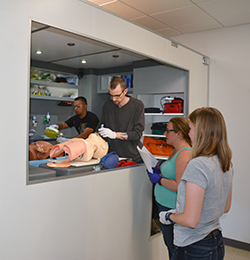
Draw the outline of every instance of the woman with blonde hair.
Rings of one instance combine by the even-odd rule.
[[[156,202],[158,206],[158,212],[175,208],[176,204],[177,192],[177,188],[188,162],[191,158],[191,140],[188,134],[189,132],[189,122],[187,118],[181,117],[172,117],[167,125],[165,133],[166,139],[167,144],[172,145],[174,149],[168,160],[162,163],[160,169],[155,168],[153,173],[148,172],[149,177],[152,183],[156,183],[154,190],[154,194]],[[166,225],[162,224],[160,225],[163,235],[164,241],[168,249],[170,259],[173,252],[174,247],[173,242],[173,225]]]
[[[174,243],[175,247],[171,260],[188,259],[188,260],[201,259],[211,259],[215,260],[224,258],[224,245],[219,218],[230,210],[231,204],[233,171],[231,159],[232,159],[232,153],[228,143],[226,125],[223,117],[219,110],[215,108],[208,107],[197,109],[191,113],[189,117],[190,121],[189,123],[190,129],[189,135],[192,141],[192,157],[183,175],[178,188],[176,211],[164,211],[160,213],[160,222],[167,224],[174,224]]]

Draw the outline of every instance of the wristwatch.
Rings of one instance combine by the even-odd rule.
[[[173,224],[177,224],[175,222],[170,219],[170,215],[174,213],[168,213],[167,215],[166,213],[165,219],[172,223]]]

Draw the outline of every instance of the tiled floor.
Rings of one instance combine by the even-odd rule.
[[[247,251],[231,247],[227,246],[225,246],[225,258],[223,259],[228,260],[249,260],[250,258],[250,251]]]

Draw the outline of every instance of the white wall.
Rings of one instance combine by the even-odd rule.
[[[250,142],[250,136],[249,132],[250,126],[249,116],[250,106],[250,67],[249,63],[250,59],[250,24],[223,29],[221,29],[175,37],[174,39],[179,42],[202,53],[204,53],[210,57],[210,92],[209,105],[216,107],[224,114],[228,129],[229,143],[233,152],[233,160],[235,172],[233,186],[233,201],[231,210],[222,220],[223,232],[225,237],[245,242],[250,244],[250,227],[249,223],[250,215],[250,209],[249,205],[250,191],[249,187],[250,179],[249,168],[250,170],[250,161],[248,157]]]
[[[87,176],[31,185],[26,185],[28,132],[30,36],[30,18],[49,24],[124,47],[163,61],[167,61],[169,57],[169,44],[167,40],[161,37],[77,0],[13,0],[2,1],[0,10],[1,24],[0,30],[1,36],[1,100],[0,104],[1,118],[1,149],[0,162],[1,166],[0,199],[1,210],[0,219],[1,227],[0,250],[0,259],[11,260],[77,259],[99,260],[122,259],[119,252],[126,252],[125,259],[137,260],[142,259],[166,259],[166,250],[160,237],[149,242],[146,228],[150,221],[149,202],[145,195],[151,193],[150,188],[144,169],[137,172],[130,171],[120,179],[125,181],[128,193],[121,193],[116,202],[116,192],[121,192],[122,182],[116,182],[111,173],[107,178],[97,179],[97,175]],[[200,65],[200,57],[196,55],[194,59],[184,62],[183,66],[191,71],[190,84],[191,90],[192,106],[198,106],[206,103],[204,97],[199,98],[199,89],[206,90],[207,84],[205,77],[207,70]],[[108,214],[105,209],[114,202],[112,209],[117,207],[117,217],[110,216],[115,222],[107,223],[110,212]],[[139,229],[142,233],[134,234],[132,228],[138,221],[137,217],[141,217]],[[138,173],[139,181],[135,187],[129,178]],[[117,203],[127,203],[124,209]],[[110,232],[106,238],[104,231]],[[117,229],[121,233],[117,238]],[[129,38],[125,32],[131,33]],[[110,197],[115,201],[109,202]],[[105,248],[106,242],[109,250]]]

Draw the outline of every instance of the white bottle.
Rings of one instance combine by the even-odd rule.
[[[48,111],[47,116],[47,123],[51,122],[50,121],[50,115]]]

